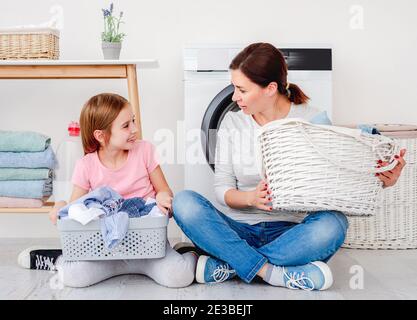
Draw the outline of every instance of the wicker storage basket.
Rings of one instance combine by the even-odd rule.
[[[393,157],[398,153],[399,149],[392,139],[382,136],[363,133],[358,129],[352,129],[332,126],[312,124],[302,119],[293,118],[274,121],[262,127],[257,138],[258,144],[258,161],[262,175],[266,176],[272,195],[272,205],[273,209],[301,212],[327,210],[336,210],[353,215],[373,215],[381,203],[380,194],[382,190],[382,182],[376,177],[375,173],[390,170],[398,163]],[[377,160],[392,162],[388,167],[376,168]]]
[[[17,28],[13,29],[10,28],[6,29],[0,29],[0,59],[4,60],[35,59],[59,59],[59,30],[51,28]]]
[[[373,217],[348,217],[349,223],[349,227],[343,247],[347,248],[370,249],[417,249],[417,126],[415,131],[408,130],[405,126],[406,131],[401,131],[401,126],[397,127],[397,132],[391,131],[385,132],[382,130],[387,128],[381,126],[381,133],[388,136],[395,140],[401,147],[407,149],[405,159],[407,163],[403,170],[401,175],[396,184],[392,187],[384,189],[382,193],[382,206]]]
[[[128,259],[160,258],[165,256],[166,250],[166,246],[168,218],[166,216],[156,217],[146,217],[130,218],[128,233],[119,245],[109,251],[104,245],[100,229],[100,220],[93,221],[84,226],[78,222],[70,219],[58,220],[58,228],[59,229],[64,260],[105,260]]]

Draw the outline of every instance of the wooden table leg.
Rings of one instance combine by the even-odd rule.
[[[136,65],[127,65],[127,75],[128,89],[129,101],[132,106],[135,117],[135,121],[138,129],[138,138],[142,140],[142,131],[140,113],[140,109],[138,89],[137,76],[136,69]]]

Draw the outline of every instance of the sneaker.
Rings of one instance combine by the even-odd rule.
[[[236,275],[236,271],[230,267],[230,265],[226,263],[211,257],[203,255],[201,255],[197,263],[196,272],[196,281],[199,283],[220,283],[232,278]]]
[[[199,256],[203,255],[207,255],[207,253],[203,250],[197,247],[192,243],[188,242],[180,242],[176,244],[175,244],[173,248],[173,249],[177,251],[178,253],[183,254],[187,252],[193,252],[197,254]]]
[[[331,286],[333,282],[333,278],[332,273],[328,265],[321,261],[315,261],[302,266],[286,267],[282,267],[284,278],[284,282],[286,287],[290,289],[300,289],[309,291],[314,290],[326,290]]]
[[[62,250],[58,249],[45,249],[41,247],[31,247],[22,251],[18,256],[18,265],[22,267],[28,269],[39,270],[56,271],[55,264],[58,257],[62,254]]]

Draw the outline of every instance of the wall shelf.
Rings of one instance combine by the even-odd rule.
[[[142,132],[140,114],[139,95],[138,91],[137,72],[137,68],[157,68],[158,64],[157,60],[151,59],[143,59],[141,60],[0,60],[0,79],[8,80],[17,79],[127,79],[129,101],[132,106],[135,117],[135,122],[138,128],[138,138],[142,140]],[[54,202],[46,202],[42,208],[0,208],[0,213],[48,213],[54,205]]]
[[[6,208],[0,207],[0,214],[3,213],[11,213],[34,214],[49,213],[49,211],[53,208],[54,204],[54,202],[45,202],[43,206],[39,208]]]

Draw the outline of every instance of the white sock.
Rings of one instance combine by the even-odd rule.
[[[276,266],[268,263],[266,267],[267,268],[263,280],[269,284],[275,286],[285,286],[284,280],[283,271],[282,267]]]

